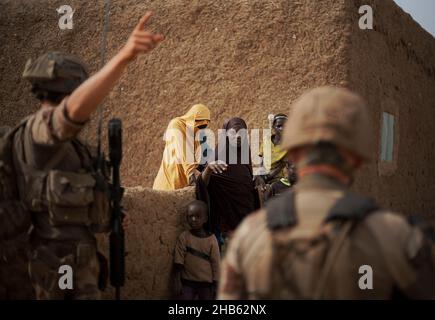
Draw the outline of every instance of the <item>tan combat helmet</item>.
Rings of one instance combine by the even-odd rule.
[[[55,52],[49,52],[39,57],[35,60],[29,59],[26,64],[23,74],[23,78],[28,80],[39,89],[68,94],[72,92],[83,82],[88,78],[88,73],[84,64],[79,59],[72,55]]]
[[[346,89],[342,88],[325,86],[313,89],[304,94],[292,105],[289,118],[284,130],[282,148],[288,150],[303,146],[314,145],[320,142],[329,142],[353,152],[357,154],[366,160],[370,159],[372,154],[371,149],[372,145],[370,138],[372,132],[365,102],[360,96]]]

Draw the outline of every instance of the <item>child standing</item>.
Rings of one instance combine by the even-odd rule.
[[[214,299],[219,275],[220,254],[216,237],[211,233],[205,230],[204,226],[208,219],[208,210],[207,205],[202,201],[196,200],[188,204],[187,213],[187,220],[191,229],[182,233],[177,240],[174,257],[175,273],[175,290],[178,298],[184,300],[192,300],[196,298],[202,300],[209,300]]]

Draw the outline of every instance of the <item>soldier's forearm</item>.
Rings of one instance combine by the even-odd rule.
[[[109,93],[121,76],[125,68],[128,64],[128,60],[121,54],[118,54],[108,62],[105,66],[76,89],[71,95],[68,100],[67,109],[69,117],[74,121],[79,122],[86,122],[99,105]]]

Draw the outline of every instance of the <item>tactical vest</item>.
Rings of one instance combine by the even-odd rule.
[[[53,227],[80,226],[88,227],[93,232],[106,232],[110,229],[109,186],[105,173],[94,170],[92,165],[94,160],[88,148],[76,139],[64,143],[45,165],[43,169],[36,169],[25,162],[25,150],[14,152],[14,159],[18,166],[18,187],[22,201],[28,209],[36,214],[47,211],[49,215],[49,222]],[[80,158],[85,159],[88,165],[77,172],[64,171],[54,169],[63,161],[68,161],[67,143],[71,143]],[[23,136],[26,122],[24,122],[16,133],[18,139],[24,141]]]
[[[348,192],[333,205],[319,230],[313,230],[313,235],[306,238],[291,238],[291,228],[297,225],[298,219],[295,210],[295,192],[287,192],[280,197],[273,199],[266,205],[267,227],[272,233],[272,259],[268,295],[261,298],[274,299],[322,299],[328,276],[340,251],[342,245],[355,226],[371,213],[378,211],[377,205],[370,199]],[[295,282],[302,283],[301,288]]]
[[[30,214],[23,204],[20,200],[16,177],[16,173],[13,166],[12,149],[12,138],[18,127],[11,130],[2,130],[0,137],[0,257],[6,259],[5,249],[9,252],[17,247],[23,247],[27,242],[27,234],[31,224]]]

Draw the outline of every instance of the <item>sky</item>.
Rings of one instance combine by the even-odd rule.
[[[415,20],[425,29],[435,37],[435,0],[394,0],[403,10],[410,14],[413,18]]]

